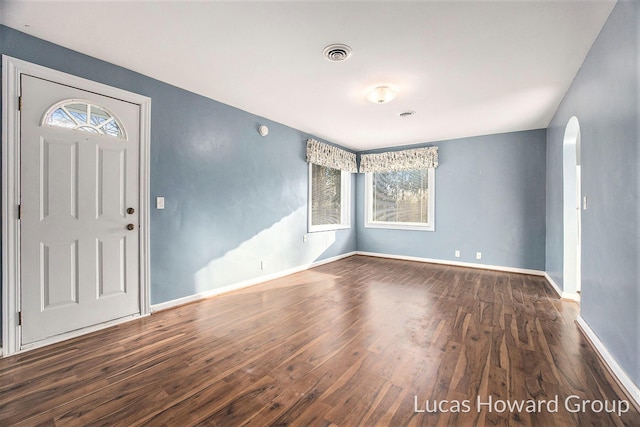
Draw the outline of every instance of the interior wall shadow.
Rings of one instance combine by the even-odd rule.
[[[156,123],[157,139],[152,149],[151,176],[153,197],[165,196],[165,210],[152,210],[152,303],[165,301],[295,267],[310,262],[319,255],[313,244],[303,245],[303,235],[307,233],[306,208],[308,188],[308,166],[306,162],[306,139],[311,136],[298,131],[202,97],[171,87],[155,97],[152,121]],[[349,240],[350,230],[336,232],[336,239]],[[268,135],[263,137],[256,131],[262,123],[269,127]],[[284,221],[287,225],[286,230],[277,226]],[[201,275],[204,267],[207,275]],[[278,253],[277,261],[272,255]]]

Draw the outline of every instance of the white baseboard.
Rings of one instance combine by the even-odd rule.
[[[425,258],[420,257],[406,256],[369,252],[356,251],[356,255],[359,255],[395,259],[431,263],[447,265],[473,268],[508,272],[532,275],[541,276],[545,275],[545,271],[518,268],[483,264],[462,262],[446,260]]]
[[[550,277],[548,273],[545,272],[544,276],[546,280],[547,280],[554,290],[559,298],[562,298],[562,291],[556,282]]]
[[[562,291],[557,283],[550,277],[548,273],[544,272],[544,276],[551,285],[557,294],[559,298],[573,301],[578,302],[580,301],[580,294],[576,292],[572,293]]]
[[[356,254],[356,252],[351,252],[303,265],[275,273],[258,277],[196,294],[157,304],[151,306],[152,313],[158,311],[176,307],[182,305],[218,295],[252,286],[268,281],[280,278],[286,276],[318,266],[339,260]]]
[[[580,294],[576,292],[562,292],[561,297],[562,299],[569,300],[576,302],[580,302]]]
[[[640,389],[619,365],[584,319],[579,315],[576,320],[577,325],[582,332],[603,361],[611,373],[630,398],[634,401],[636,408],[640,408]]]
[[[573,293],[563,292],[557,284],[545,271],[510,267],[472,263],[417,257],[368,252],[360,251],[356,251],[357,255],[369,256],[386,258],[404,260],[422,262],[473,268],[516,273],[540,276],[544,276],[551,285],[559,297],[563,299],[579,302],[581,296],[577,293]]]

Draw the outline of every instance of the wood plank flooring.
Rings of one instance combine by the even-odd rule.
[[[360,256],[355,256],[253,287],[173,309],[72,340],[0,360],[0,425],[217,426],[588,426],[640,426],[640,414],[630,405],[623,414],[605,412],[613,409],[622,412],[624,396],[574,324],[579,306],[559,300],[543,278],[531,276]],[[504,409],[503,405],[519,403],[542,405],[534,411]],[[603,409],[588,402],[584,411],[574,409],[588,400],[609,405]]]

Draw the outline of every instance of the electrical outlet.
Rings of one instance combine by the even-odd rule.
[[[156,208],[159,209],[164,209],[165,207],[165,201],[164,197],[157,197],[156,200]]]
[[[456,258],[460,258],[460,251],[458,250],[455,251],[455,256]]]
[[[481,252],[476,252],[476,259],[479,260],[483,257],[482,256]]]
[[[303,243],[306,243],[308,240],[308,236],[309,235],[305,234],[303,236],[302,242],[303,240]]]

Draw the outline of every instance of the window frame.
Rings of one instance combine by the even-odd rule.
[[[85,132],[98,136],[108,136],[119,140],[128,141],[126,129],[120,119],[107,107],[85,99],[69,98],[55,103],[49,107],[42,117],[41,126],[47,126],[52,128],[76,131]],[[59,124],[50,123],[53,116],[60,109],[72,122],[73,126],[63,126]],[[80,122],[77,116],[73,114],[67,108],[73,105],[83,105],[86,109],[86,118],[84,123]],[[101,110],[110,117],[103,122],[97,125],[93,124],[91,120],[94,115],[92,111],[92,106]],[[105,131],[106,125],[113,122],[118,130],[118,135]]]
[[[312,177],[313,163],[309,162],[308,165],[308,207],[307,221],[308,219],[307,229],[309,233],[347,229],[351,228],[351,173],[344,170],[340,170],[341,174],[341,190],[340,194],[341,208],[341,220],[339,224],[312,225],[312,216],[313,190],[312,185],[313,181]],[[319,165],[319,166],[326,167],[326,166]]]
[[[428,213],[429,223],[403,222],[373,221],[373,174],[376,172],[365,173],[365,204],[364,227],[369,228],[392,229],[422,231],[435,231],[435,168],[427,168],[428,190]]]

